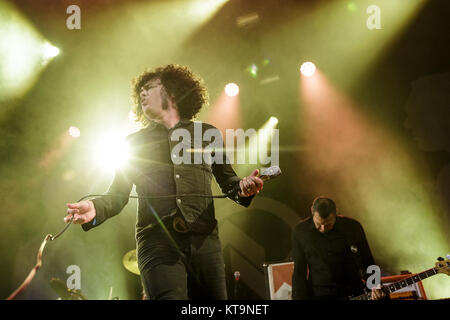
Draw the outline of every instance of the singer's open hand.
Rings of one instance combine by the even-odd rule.
[[[243,178],[240,182],[240,184],[241,192],[239,192],[239,196],[244,197],[248,197],[259,193],[263,188],[263,184],[264,184],[263,180],[258,177],[259,173],[259,169],[255,169],[250,176],[246,177]]]
[[[96,215],[96,211],[94,205],[92,201],[83,201],[75,203],[67,203],[67,215],[64,219],[65,223],[69,222],[73,215],[73,224],[82,224],[87,223],[94,219]]]

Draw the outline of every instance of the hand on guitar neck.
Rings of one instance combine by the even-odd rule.
[[[450,275],[450,256],[446,256],[447,259],[442,258],[438,258],[438,262],[435,263],[435,267],[424,271],[420,273],[412,275],[411,276],[396,282],[384,286],[380,289],[376,289],[372,289],[372,292],[368,293],[355,297],[349,298],[352,300],[378,300],[381,295],[378,290],[380,290],[384,293],[389,297],[389,294],[394,292],[430,277],[440,273]]]
[[[384,288],[380,286],[379,288],[372,288],[371,295],[371,300],[376,300],[389,299],[389,295],[383,290]]]

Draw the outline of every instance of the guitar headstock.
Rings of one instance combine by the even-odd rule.
[[[274,178],[278,176],[282,173],[280,168],[277,166],[272,166],[261,171],[259,178],[260,178],[264,181]]]
[[[447,256],[447,259],[445,260],[441,258],[440,258],[438,262],[436,262],[435,267],[436,268],[438,273],[443,273],[449,275],[450,275],[450,256]]]

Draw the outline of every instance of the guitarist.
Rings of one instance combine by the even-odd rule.
[[[316,197],[313,202],[311,209],[312,216],[301,222],[295,227],[292,237],[294,268],[292,279],[292,296],[294,300],[305,299],[344,299],[350,296],[364,293],[366,274],[367,267],[375,264],[362,225],[358,221],[337,214],[336,206],[333,200],[325,197]],[[382,290],[373,288],[371,298],[377,300],[389,297]]]

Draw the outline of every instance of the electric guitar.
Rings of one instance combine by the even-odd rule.
[[[450,256],[447,256],[447,260],[440,258],[438,262],[436,262],[435,267],[409,277],[382,287],[382,290],[387,294],[389,294],[406,287],[411,285],[422,280],[435,275],[439,273],[443,273],[449,275],[450,275]],[[348,298],[351,300],[371,300],[371,292],[370,292],[354,297]]]

